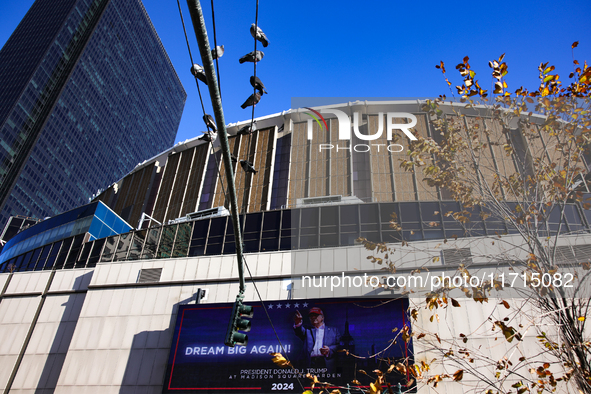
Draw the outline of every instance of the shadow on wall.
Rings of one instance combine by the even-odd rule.
[[[76,293],[68,296],[67,301],[60,306],[65,307],[55,335],[54,340],[50,347],[45,364],[41,373],[35,394],[44,394],[53,393],[55,389],[64,364],[65,358],[69,348],[84,301],[86,293]],[[89,272],[75,279],[73,289],[79,289],[83,283],[88,285],[92,276],[93,272]],[[47,301],[51,300],[52,295],[50,293],[47,297],[45,307],[47,307]]]
[[[135,335],[133,340],[119,393],[122,394],[161,394],[168,363],[168,359],[179,305],[188,304],[196,300],[197,293],[192,297],[174,304],[168,328],[164,330],[147,331],[143,331]]]

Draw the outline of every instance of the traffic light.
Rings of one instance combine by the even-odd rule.
[[[233,348],[236,345],[246,346],[248,342],[248,336],[242,332],[250,331],[252,323],[244,318],[253,318],[253,306],[243,305],[243,295],[239,293],[233,306],[232,313],[226,336],[225,345]]]

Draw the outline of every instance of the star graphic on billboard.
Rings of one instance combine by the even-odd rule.
[[[279,309],[283,308],[282,307],[282,304],[278,304],[275,306]]]

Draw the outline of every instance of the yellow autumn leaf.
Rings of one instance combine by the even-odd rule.
[[[397,365],[395,366],[399,373],[400,372],[402,374],[406,374],[406,368],[403,364],[399,362],[399,363],[395,364]]]
[[[287,367],[291,366],[291,363],[280,353],[271,353],[269,354],[273,357],[272,361],[277,365],[283,367]]]
[[[379,394],[382,392],[382,388],[380,384],[376,381],[375,383],[370,383],[370,385],[369,394]]]
[[[316,375],[312,375],[309,373],[305,376],[309,379],[312,380],[312,381],[314,384],[319,383],[320,383],[320,382],[317,377]]]

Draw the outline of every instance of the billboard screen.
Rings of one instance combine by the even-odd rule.
[[[180,305],[178,313],[163,393],[200,393],[241,392],[256,393],[303,392],[302,387],[309,388],[311,381],[305,377],[307,373],[315,374],[321,382],[329,382],[337,386],[345,386],[355,379],[365,386],[374,380],[357,371],[362,370],[370,372],[378,368],[385,370],[390,362],[407,358],[412,359],[412,343],[407,343],[399,336],[396,342],[392,341],[409,322],[407,315],[408,299],[389,300],[340,298],[339,299],[315,299],[265,301],[272,325],[259,302],[244,302],[255,307],[247,346],[226,347],[224,341],[233,303]],[[269,353],[283,353],[291,362],[294,367],[282,368],[274,364]],[[391,383],[406,383],[408,376],[391,374],[387,380]]]

